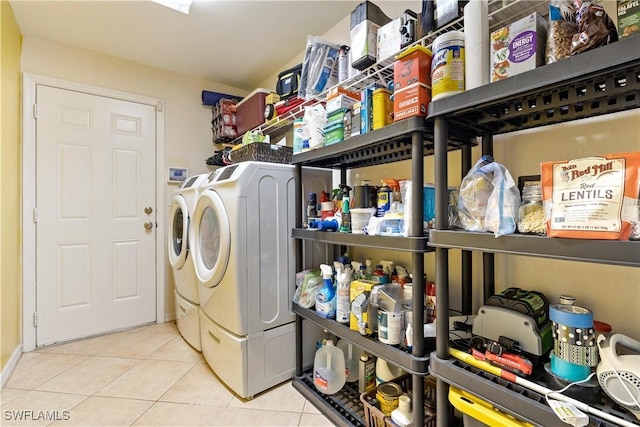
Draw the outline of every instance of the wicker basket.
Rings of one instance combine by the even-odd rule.
[[[365,427],[397,427],[390,417],[385,415],[380,409],[376,397],[377,390],[375,389],[361,394],[360,399],[364,407]],[[424,427],[435,427],[436,423],[435,410],[435,404],[436,382],[434,377],[428,374],[425,378],[424,415]],[[412,396],[412,376],[407,374],[397,378],[391,381],[400,386],[404,392]]]
[[[266,143],[257,142],[244,145],[236,149],[233,149],[230,153],[230,159],[233,164],[247,161],[256,161],[274,163],[290,164],[292,156],[292,147],[277,145],[273,145]]]

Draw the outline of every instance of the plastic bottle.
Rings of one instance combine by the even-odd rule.
[[[351,220],[349,192],[352,188],[344,184],[341,184],[342,195],[342,205],[341,209],[342,215],[342,220],[341,225],[339,231],[343,233],[351,233]]]
[[[352,278],[352,272],[349,265],[345,266],[344,264],[335,261],[334,265],[336,268],[336,281],[337,285],[336,296],[336,320],[338,323],[347,324],[350,322],[350,290]]]
[[[394,365],[390,364],[385,360],[379,357],[376,362],[376,367],[375,371],[376,373],[376,385],[393,380],[399,377],[404,374],[404,371]]]
[[[312,193],[308,193],[308,197],[306,207],[306,211],[307,221],[314,220],[312,219],[317,219],[318,216],[317,205],[316,193],[310,192]]]
[[[371,280],[377,281],[378,283],[383,284],[388,283],[388,277],[384,271],[382,264],[378,264],[372,274],[372,276]]]
[[[345,364],[346,372],[345,370],[346,378],[346,382],[353,382],[358,381],[359,375],[359,364],[360,358],[364,351],[359,347],[344,339],[343,339],[338,342],[337,347],[341,349],[343,352],[345,360]]]
[[[406,427],[413,426],[413,413],[411,407],[411,398],[407,395],[400,395],[398,403],[399,406],[391,412],[391,418],[397,426],[402,427]]]
[[[368,392],[376,388],[376,383],[376,359],[375,357],[364,352],[360,357],[358,373],[358,389],[360,393]]]
[[[318,349],[325,345],[329,341],[331,341],[336,342],[337,340],[337,336],[336,336],[328,331],[328,330],[324,329],[323,331],[323,335],[319,338],[316,344],[316,349]]]
[[[387,211],[391,210],[390,209],[392,198],[392,191],[386,182],[382,181],[382,185],[379,187],[377,195],[378,195],[377,204],[377,210],[376,217],[383,217]]]
[[[313,378],[314,384],[317,390],[325,394],[333,394],[340,390],[344,385],[346,381],[345,368],[345,361],[343,352],[337,347],[333,345],[333,341],[329,340],[326,345],[317,350],[314,359],[314,373]]]
[[[367,279],[371,279],[371,278],[373,274],[372,260],[370,258],[366,258],[365,262],[366,268]]]
[[[336,311],[336,293],[333,284],[332,278],[333,274],[333,270],[331,266],[322,263],[320,267],[321,268],[323,279],[323,285],[318,291],[316,298],[316,312],[319,316],[330,319],[335,319]]]

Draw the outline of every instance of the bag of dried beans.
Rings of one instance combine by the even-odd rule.
[[[544,209],[548,237],[558,237],[589,239],[628,240],[632,231],[639,221],[638,202],[640,187],[640,152],[632,152],[591,157],[565,161],[542,162],[541,167],[541,174]]]

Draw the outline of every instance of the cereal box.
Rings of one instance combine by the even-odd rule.
[[[533,13],[521,19],[491,33],[490,41],[491,45],[491,81],[494,82],[545,65],[545,51],[546,37],[548,24],[539,14]]]
[[[633,34],[640,35],[640,0],[619,0],[617,4],[618,28],[618,32],[619,38],[627,37]]]

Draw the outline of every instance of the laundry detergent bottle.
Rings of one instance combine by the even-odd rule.
[[[314,385],[319,392],[326,394],[333,394],[340,390],[344,385],[346,381],[345,368],[345,359],[342,350],[333,345],[333,341],[329,340],[326,345],[317,350],[314,359],[314,372],[313,377]]]
[[[323,285],[318,291],[316,298],[316,312],[319,316],[330,319],[335,319],[336,315],[336,291],[334,287],[332,278],[333,274],[333,269],[330,265],[322,264],[320,266],[323,279]]]

